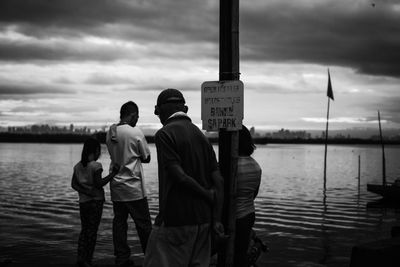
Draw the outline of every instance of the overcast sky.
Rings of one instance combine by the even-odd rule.
[[[219,62],[219,0],[1,0],[0,6],[0,126],[21,125],[40,123],[103,126],[118,121],[120,105],[129,100],[135,101],[140,107],[139,125],[161,127],[153,112],[156,98],[161,89],[172,87],[183,91],[189,107],[189,114],[195,123],[201,125],[200,90],[202,82],[218,80]],[[245,90],[244,124],[261,129],[325,129],[327,98],[327,70],[330,70],[335,101],[331,102],[330,129],[358,127],[377,127],[377,110],[381,111],[385,127],[400,127],[400,0],[246,0],[240,2],[240,71]]]

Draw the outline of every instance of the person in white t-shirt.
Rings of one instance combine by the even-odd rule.
[[[107,133],[106,140],[107,147],[111,158],[110,171],[116,163],[120,166],[120,170],[110,183],[111,200],[113,201],[114,218],[113,221],[113,235],[115,262],[117,266],[135,266],[130,259],[131,252],[127,240],[127,231],[128,227],[127,220],[129,214],[134,221],[141,244],[144,253],[152,227],[145,187],[145,183],[142,163],[150,163],[150,153],[148,145],[144,135],[140,129],[136,126],[139,116],[138,106],[134,102],[130,101],[121,106],[120,115],[120,122],[111,126]]]

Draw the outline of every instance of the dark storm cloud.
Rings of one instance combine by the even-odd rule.
[[[34,43],[9,41],[5,40],[0,43],[0,59],[6,61],[13,61],[17,62],[34,60],[59,61],[108,61],[117,60],[122,58],[126,58],[124,52],[119,49],[110,47],[80,47],[77,45],[72,45],[62,41],[58,41],[54,43],[48,43],[44,42]]]
[[[139,42],[143,39],[152,40],[171,40],[198,39],[211,38],[209,25],[218,23],[218,3],[214,1],[176,0],[172,1],[150,0],[137,1],[127,0],[55,0],[51,1],[43,0],[3,0],[0,4],[0,22],[4,25],[14,25],[21,32],[28,35],[40,37],[63,35],[67,36],[93,35],[109,37],[134,38]],[[213,32],[218,38],[218,30],[216,26]]]
[[[0,80],[0,95],[2,95],[2,99],[7,95],[24,95],[47,94],[73,94],[74,92],[75,91],[69,89],[59,88],[52,86],[51,87],[47,85],[38,85],[20,84],[4,83]]]
[[[218,38],[218,10],[216,1],[189,1],[185,0],[175,1],[127,1],[89,0],[48,1],[38,0],[33,1],[17,0],[8,0],[0,2],[0,33],[17,32],[34,40],[20,40],[16,38],[9,40],[3,36],[0,47],[0,59],[8,61],[29,61],[33,60],[64,61],[84,61],[88,60],[107,61],[133,58],[132,51],[125,47],[108,48],[94,44],[83,43],[77,48],[79,38],[90,36],[120,40],[148,45],[152,43],[156,45],[153,50],[142,54],[156,58],[189,58],[197,55],[201,57],[216,57],[218,52],[200,51],[193,51],[194,46],[211,40],[215,43]],[[187,45],[193,43],[192,49],[171,51],[170,44]],[[60,38],[55,44],[45,42],[52,38]],[[215,27],[210,27],[211,23]]]
[[[240,19],[241,59],[247,61],[289,62],[314,63],[329,66],[341,66],[353,68],[362,73],[387,76],[400,77],[400,18],[398,1],[375,1],[376,5],[372,6],[370,1],[350,1],[346,0],[328,1],[254,1],[241,1]],[[209,58],[217,58],[218,48],[218,27],[219,5],[217,0],[145,0],[141,1],[119,0],[28,0],[2,0],[0,4],[0,32],[14,31],[43,40],[53,37],[76,38],[87,36],[94,36],[134,42],[142,44],[158,44],[151,55],[158,57],[192,58],[202,55]],[[5,43],[0,47],[0,59],[7,60],[28,61],[33,59],[74,61],[89,60],[109,61],[126,57],[124,50],[102,49],[76,49],[66,42],[62,47],[48,47],[43,44],[38,45],[14,41],[13,45]],[[180,53],[173,51],[163,50],[164,44],[186,44],[193,47],[192,52]],[[215,52],[199,50],[198,43],[210,43]]]
[[[217,52],[208,48],[202,51],[192,51],[190,47],[183,48],[179,49],[179,47],[167,44],[160,44],[160,47],[156,46],[151,50],[147,48],[142,48],[139,52],[136,48],[110,45],[81,43],[77,40],[70,40],[71,42],[64,40],[59,40],[50,42],[40,41],[42,42],[13,41],[5,40],[0,38],[0,60],[11,62],[21,62],[19,63],[29,62],[43,64],[43,61],[47,61],[47,63],[70,62],[85,62],[89,61],[102,62],[109,62],[123,60],[134,60],[154,58],[157,59],[179,59],[184,60],[193,57],[200,59],[208,56],[217,58]],[[169,48],[163,50],[159,48]],[[171,49],[176,52],[171,53]]]
[[[45,0],[4,0],[0,2],[0,19],[3,23],[7,23],[13,25],[21,25],[21,27],[31,25],[42,26],[46,28],[57,27],[71,29],[90,28],[100,24],[113,23],[133,17],[137,18],[146,17],[148,13],[142,4],[134,4],[135,2],[112,0],[87,0],[83,1],[77,0],[55,0],[51,1]],[[34,34],[40,33],[37,30]],[[44,36],[46,31],[42,31]]]
[[[353,68],[362,73],[378,75],[384,75],[400,77],[400,13],[391,5],[392,1],[386,1],[375,8],[371,7],[369,1],[339,1],[310,5],[299,5],[296,0],[291,4],[275,2],[272,6],[267,5],[263,8],[253,8],[249,5],[243,8],[241,35],[242,55],[244,59],[256,61],[286,61],[315,63],[329,66],[336,65]]]

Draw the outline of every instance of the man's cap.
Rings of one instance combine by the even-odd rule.
[[[157,99],[157,106],[159,106],[163,104],[172,102],[179,103],[185,103],[185,100],[182,94],[179,90],[171,88],[170,88],[163,90],[159,95]]]

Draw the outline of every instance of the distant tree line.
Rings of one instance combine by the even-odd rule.
[[[101,143],[105,143],[106,135],[105,131],[100,132],[90,133],[76,133],[78,132],[70,133],[24,133],[2,132],[0,134],[0,142],[21,142],[44,143],[83,143],[88,137],[96,137]],[[253,139],[256,144],[270,144],[274,143],[281,144],[325,144],[325,138],[317,137],[319,138],[310,138],[306,139],[302,138],[275,138],[268,136],[254,136]],[[328,144],[380,144],[380,139],[371,139],[351,138],[345,137],[347,138],[328,138]],[[218,143],[218,135],[207,136],[211,143],[216,144]],[[384,144],[400,144],[400,140],[391,139],[389,140],[384,140]],[[154,143],[154,136],[146,136],[148,143]]]

